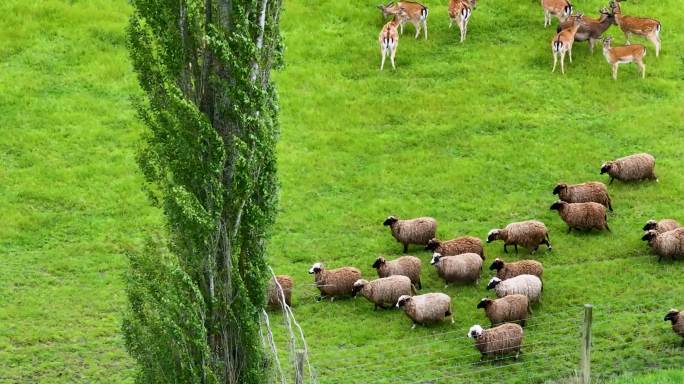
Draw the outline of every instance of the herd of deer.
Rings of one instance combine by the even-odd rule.
[[[642,60],[647,51],[643,45],[629,43],[632,35],[642,36],[654,44],[656,56],[659,56],[661,44],[660,37],[661,23],[654,19],[628,16],[622,14],[620,3],[627,0],[611,0],[608,7],[600,10],[598,19],[591,18],[579,13],[573,15],[573,5],[567,0],[540,0],[544,13],[544,27],[550,26],[554,17],[558,19],[560,24],[557,29],[557,33],[552,41],[551,46],[554,61],[552,71],[554,73],[560,58],[561,73],[565,73],[564,59],[567,52],[572,63],[572,44],[577,41],[588,41],[590,50],[593,54],[594,45],[611,25],[616,24],[623,32],[626,39],[626,46],[611,46],[612,37],[603,38],[603,54],[612,68],[612,79],[617,79],[618,64],[634,63],[638,66],[642,77],[645,77],[645,65]],[[418,38],[422,28],[426,40],[428,36],[427,27],[428,8],[422,4],[410,1],[401,1],[378,6],[385,17],[392,15],[393,19],[384,25],[379,36],[381,55],[381,71],[384,67],[385,60],[388,55],[395,70],[395,57],[400,35],[403,31],[403,25],[408,21],[414,25],[416,32],[415,37]],[[448,12],[450,20],[449,28],[456,22],[460,30],[460,43],[465,40],[470,17],[477,4],[477,0],[449,0]]]

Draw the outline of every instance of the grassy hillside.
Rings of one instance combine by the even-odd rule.
[[[625,11],[657,17],[663,22],[663,55],[656,60],[649,45],[647,80],[638,80],[634,66],[622,66],[618,83],[612,81],[600,51],[589,57],[586,45],[579,45],[566,76],[551,75],[550,29],[544,30],[537,2],[482,1],[474,14],[467,43],[457,44],[457,30],[447,30],[446,1],[430,5],[430,40],[413,41],[410,27],[400,43],[396,72],[380,72],[376,36],[382,24],[374,2],[287,0],[283,17],[287,67],[277,75],[282,107],[282,136],[279,149],[282,190],[281,211],[270,249],[275,270],[296,277],[295,310],[312,348],[312,362],[323,382],[470,381],[470,371],[494,381],[569,377],[576,366],[581,303],[596,303],[594,373],[603,379],[622,373],[683,366],[680,342],[661,319],[668,308],[682,306],[681,264],[656,262],[639,239],[642,222],[651,217],[674,217],[684,221],[682,160],[682,33],[675,28],[684,22],[675,0],[624,3]],[[0,382],[83,383],[132,381],[133,363],[124,351],[118,324],[125,301],[121,276],[125,268],[125,249],[138,249],[142,238],[162,228],[159,213],[147,205],[134,159],[141,127],[128,100],[137,89],[126,53],[124,29],[129,9],[124,1],[58,1],[24,2],[9,0],[0,4],[3,44],[0,48],[0,208],[3,214],[0,236]],[[451,287],[445,291],[455,296],[456,324],[410,331],[410,321],[397,311],[374,311],[363,299],[318,303],[307,270],[315,260],[332,266],[355,265],[373,277],[370,265],[377,255],[396,256],[402,250],[380,223],[390,213],[404,217],[431,215],[440,220],[439,237],[469,234],[484,237],[488,230],[518,219],[539,218],[549,225],[554,252],[537,255],[546,265],[544,299],[528,328],[526,352],[516,366],[507,361],[479,366],[471,341],[462,337],[470,325],[486,321],[475,305],[485,294],[486,277],[475,287]],[[605,180],[597,174],[601,161],[637,151],[648,151],[657,156],[660,183],[610,186],[616,212],[609,217],[613,233],[564,234],[565,226],[548,207],[554,200],[550,190],[557,181]],[[418,248],[410,249],[424,260],[424,292],[442,290],[443,286],[427,262],[429,255]],[[604,3],[590,0],[576,7],[592,15]],[[488,261],[503,254],[500,242],[487,246]]]

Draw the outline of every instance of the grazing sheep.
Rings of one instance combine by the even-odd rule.
[[[408,244],[426,245],[430,239],[434,238],[436,234],[437,221],[433,218],[429,217],[424,217],[407,220],[400,220],[393,216],[389,216],[382,224],[390,227],[392,235],[397,241],[403,244],[404,248],[404,253],[408,252]]]
[[[281,307],[282,299],[284,296],[284,300],[287,305],[291,307],[291,295],[293,287],[293,278],[287,275],[278,275],[271,278],[269,281],[267,292],[267,307],[274,308]],[[280,290],[280,289],[282,289],[282,295]]]
[[[664,321],[671,321],[672,325],[672,330],[678,335],[684,338],[684,311],[679,311],[675,309],[671,309],[664,318]],[[684,347],[684,339],[682,344]]]
[[[487,238],[487,243],[498,240],[504,241],[504,252],[508,254],[507,245],[514,245],[516,254],[518,251],[518,244],[529,249],[531,253],[535,253],[541,244],[545,244],[548,250],[552,249],[547,229],[543,222],[533,220],[510,223],[503,229],[494,229],[489,232]]]
[[[450,283],[475,283],[479,280],[482,269],[482,259],[479,254],[472,253],[468,253],[452,256],[443,256],[439,253],[434,253],[431,262],[435,267],[439,276],[446,281],[446,286]]]
[[[672,259],[684,258],[684,228],[678,228],[673,230],[658,234],[655,230],[650,230],[646,232],[642,238],[642,240],[647,241],[656,254],[659,255],[658,262],[660,262],[663,257],[668,257]]]
[[[497,277],[502,280],[506,280],[517,276],[527,274],[536,276],[541,279],[543,274],[543,264],[534,260],[523,260],[515,262],[506,263],[498,257],[491,265],[489,269],[492,270],[497,270]]]
[[[605,229],[610,232],[607,222],[606,208],[601,204],[592,202],[584,203],[569,203],[558,200],[549,208],[552,210],[557,210],[560,216],[568,226],[568,234],[573,228],[577,230],[589,230],[594,229],[601,230]]]
[[[445,318],[450,317],[452,325],[454,323],[453,314],[451,303],[451,298],[447,295],[443,293],[430,293],[422,295],[414,296],[403,295],[398,300],[396,306],[403,309],[407,316],[412,319],[413,323],[412,329],[416,328],[416,324],[420,324],[424,325],[443,321]]]
[[[373,264],[372,267],[377,269],[378,277],[382,278],[397,275],[401,275],[409,277],[411,281],[418,289],[422,289],[421,278],[421,262],[419,258],[412,256],[403,256],[394,260],[388,261],[383,257],[378,257]]]
[[[682,227],[677,221],[670,219],[663,219],[659,221],[651,220],[647,222],[643,228],[644,231],[655,230],[658,234],[673,230]]]
[[[360,279],[355,282],[354,281],[352,295],[355,296],[360,292],[366,299],[374,303],[374,311],[379,307],[385,309],[387,304],[392,308],[402,295],[411,295],[416,293],[409,277],[398,275],[389,277],[381,278],[369,282],[366,280]]]
[[[523,330],[520,325],[512,323],[505,323],[495,327],[485,330],[479,325],[475,325],[471,327],[468,333],[468,337],[475,339],[475,347],[481,352],[481,360],[487,356],[492,355],[503,355],[509,353],[516,352],[515,359],[518,358],[522,345],[523,337]]]
[[[507,322],[519,322],[523,327],[528,314],[531,314],[528,297],[520,294],[513,294],[498,299],[492,300],[484,297],[477,306],[478,309],[483,308],[487,317],[489,318],[492,326]]]
[[[655,159],[652,155],[645,153],[641,153],[628,156],[611,161],[608,161],[603,164],[600,172],[601,174],[608,173],[611,177],[609,185],[616,179],[623,181],[637,181],[647,179],[659,181],[654,172]]]
[[[479,238],[471,236],[463,236],[447,241],[440,241],[435,238],[429,240],[425,248],[427,250],[439,253],[445,256],[451,256],[466,253],[474,253],[480,255],[484,261],[485,258],[484,253],[484,248],[482,242]]]
[[[611,211],[613,211],[610,197],[608,193],[607,188],[602,182],[588,182],[580,184],[570,185],[563,183],[556,185],[553,191],[553,195],[559,195],[560,200],[570,203],[576,203],[593,202],[601,204],[607,207]]]
[[[332,302],[336,296],[351,295],[354,282],[355,282],[361,278],[361,273],[359,269],[351,267],[345,267],[329,270],[325,270],[322,263],[315,263],[309,271],[309,274],[314,274],[316,286],[321,293],[320,299],[330,296]]]
[[[498,298],[514,294],[522,294],[527,296],[531,304],[541,302],[541,294],[543,290],[542,282],[537,276],[531,275],[520,275],[503,281],[497,277],[492,278],[488,284],[486,290],[494,289]]]

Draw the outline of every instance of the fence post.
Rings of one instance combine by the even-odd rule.
[[[581,380],[582,384],[590,384],[591,380],[591,337],[592,315],[592,310],[593,306],[590,304],[584,304],[584,316],[582,338],[581,365]]]
[[[295,375],[294,380],[295,384],[303,384],[304,380],[304,364],[305,354],[304,350],[298,349],[295,352]]]

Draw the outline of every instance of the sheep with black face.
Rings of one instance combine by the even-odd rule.
[[[441,254],[444,256],[450,256],[468,253],[474,253],[480,255],[484,261],[485,258],[484,253],[484,248],[482,242],[479,238],[471,236],[462,236],[446,241],[441,241],[435,238],[429,240],[425,248],[427,250]]]
[[[503,281],[496,277],[492,278],[487,285],[487,290],[494,289],[498,298],[500,298],[514,294],[521,294],[527,296],[530,303],[537,303],[541,302],[541,298],[543,287],[542,281],[537,276],[531,275],[520,275]]]
[[[506,246],[513,245],[517,254],[519,245],[529,249],[531,253],[535,253],[540,245],[545,244],[548,250],[552,249],[547,228],[542,222],[535,220],[528,220],[528,221],[509,223],[504,229],[492,229],[487,236],[487,244],[499,240],[504,241],[504,252],[508,253]]]
[[[487,298],[483,298],[477,306],[478,309],[484,309],[486,316],[490,319],[492,326],[507,322],[518,322],[524,327],[526,319],[531,312],[529,304],[529,300],[527,296],[519,294],[512,294],[494,300]]]
[[[447,286],[451,283],[457,283],[461,284],[476,283],[479,279],[482,269],[482,258],[478,255],[474,253],[468,253],[452,256],[444,256],[438,253],[434,253],[430,264],[435,266],[438,276],[445,280]]]
[[[522,260],[515,262],[509,262],[507,263],[498,258],[491,264],[489,270],[497,270],[497,277],[502,280],[506,280],[510,278],[525,274],[533,275],[541,278],[543,274],[543,264],[534,260]]]
[[[452,306],[450,297],[443,293],[429,293],[424,295],[413,296],[405,295],[400,297],[397,302],[396,306],[403,309],[406,314],[413,322],[412,330],[419,324],[425,325],[443,321],[450,316],[452,325],[454,323]]]
[[[664,321],[671,321],[672,325],[672,329],[674,333],[684,338],[684,311],[679,311],[675,309],[671,309],[664,318]],[[684,339],[682,344],[684,347]]]
[[[568,226],[568,234],[573,228],[577,230],[585,230],[589,231],[593,229],[601,230],[605,229],[610,232],[607,222],[606,206],[593,202],[583,203],[569,203],[559,200],[550,206],[550,210],[557,210],[561,218]]]
[[[408,252],[408,247],[410,244],[425,245],[429,242],[428,241],[436,236],[437,221],[433,218],[429,217],[423,217],[407,220],[401,220],[393,216],[389,216],[383,223],[384,226],[389,226],[393,237],[404,246],[404,253]]]
[[[374,311],[379,307],[384,309],[388,307],[393,307],[394,305],[402,295],[411,295],[416,293],[409,277],[397,275],[369,281],[360,279],[353,284],[352,295],[355,296],[359,293],[374,304]]]
[[[371,267],[377,270],[378,277],[382,278],[397,275],[401,275],[409,277],[411,281],[418,289],[422,289],[421,278],[421,262],[419,258],[412,256],[403,256],[393,260],[387,261],[384,257],[378,257]]]
[[[611,177],[609,185],[616,179],[623,181],[629,181],[652,180],[659,181],[654,171],[655,163],[655,157],[647,153],[640,153],[605,162],[601,167],[600,174],[608,173]]]
[[[643,229],[644,231],[655,230],[658,234],[673,230],[682,227],[676,220],[670,219],[663,219],[659,221],[653,220],[651,219],[644,225]]]
[[[560,200],[570,203],[577,203],[594,202],[605,206],[611,211],[613,211],[610,197],[608,193],[607,188],[602,182],[587,182],[585,183],[572,185],[563,183],[557,184],[553,191],[553,195],[558,195]]]
[[[658,261],[660,262],[663,257],[667,257],[673,259],[679,259],[684,258],[684,228],[679,228],[659,234],[656,230],[650,230],[646,232],[642,238],[642,240],[647,241],[655,253],[659,256]]]

